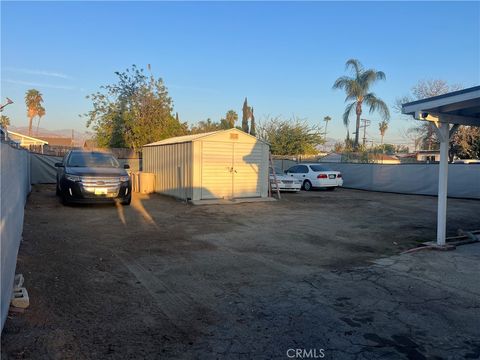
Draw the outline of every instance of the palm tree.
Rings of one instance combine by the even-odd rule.
[[[34,89],[31,89],[26,92],[25,99],[25,101],[27,109],[27,115],[29,119],[29,133],[28,131],[29,136],[31,135],[32,125],[34,117],[39,115],[38,114],[39,108],[40,108],[43,101],[42,95],[38,90]]]
[[[381,136],[381,143],[383,146],[383,140],[386,132],[388,128],[388,122],[384,120],[383,121],[379,123],[379,129]]]
[[[40,105],[37,111],[38,121],[37,125],[36,136],[38,136],[39,126],[40,122],[42,117],[45,116],[46,112],[44,107]]]
[[[333,85],[333,89],[343,89],[347,94],[345,101],[353,101],[346,106],[343,116],[343,122],[348,128],[350,114],[355,108],[356,118],[356,129],[354,146],[357,150],[359,142],[359,130],[363,104],[369,107],[369,113],[378,111],[387,122],[390,117],[389,111],[386,104],[372,92],[370,92],[370,87],[378,80],[385,80],[386,76],[382,71],[377,71],[373,69],[369,69],[365,70],[360,62],[356,59],[351,59],[346,62],[346,69],[351,68],[354,73],[354,77],[345,76],[339,77]]]
[[[238,119],[238,114],[233,110],[229,110],[226,114],[226,122],[228,126],[228,128],[233,128],[235,127],[235,123]]]
[[[5,115],[1,115],[0,120],[0,126],[6,130],[7,130],[8,126],[10,126],[10,119],[9,117]]]

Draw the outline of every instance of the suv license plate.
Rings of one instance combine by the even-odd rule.
[[[101,188],[95,188],[94,193],[96,195],[107,195],[107,189]]]

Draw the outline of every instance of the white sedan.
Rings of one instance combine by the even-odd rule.
[[[343,178],[340,172],[331,170],[331,169],[322,165],[313,163],[311,164],[299,164],[292,167],[287,170],[286,173],[288,177],[301,181],[303,186],[304,190],[309,191],[314,188],[325,188],[329,190],[333,190],[338,187],[343,185]]]
[[[301,190],[302,185],[302,181],[295,179],[290,178],[292,177],[286,176],[280,169],[275,169],[275,177],[271,168],[270,170],[270,182],[272,191],[276,191],[277,187],[275,183],[275,179],[276,178],[278,185],[279,191],[288,191],[297,192]]]

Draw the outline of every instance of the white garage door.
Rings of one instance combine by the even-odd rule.
[[[261,188],[259,172],[259,165],[262,161],[262,146],[258,143],[249,144],[245,143],[209,142],[203,142],[202,161],[202,199],[208,199],[254,197],[259,197]]]

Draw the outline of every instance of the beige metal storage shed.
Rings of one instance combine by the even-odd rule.
[[[247,198],[254,197],[268,197],[268,183],[269,145],[238,129],[231,129],[207,133],[176,137],[145,145],[143,149],[143,171],[155,174],[155,191],[183,199],[195,200]]]

